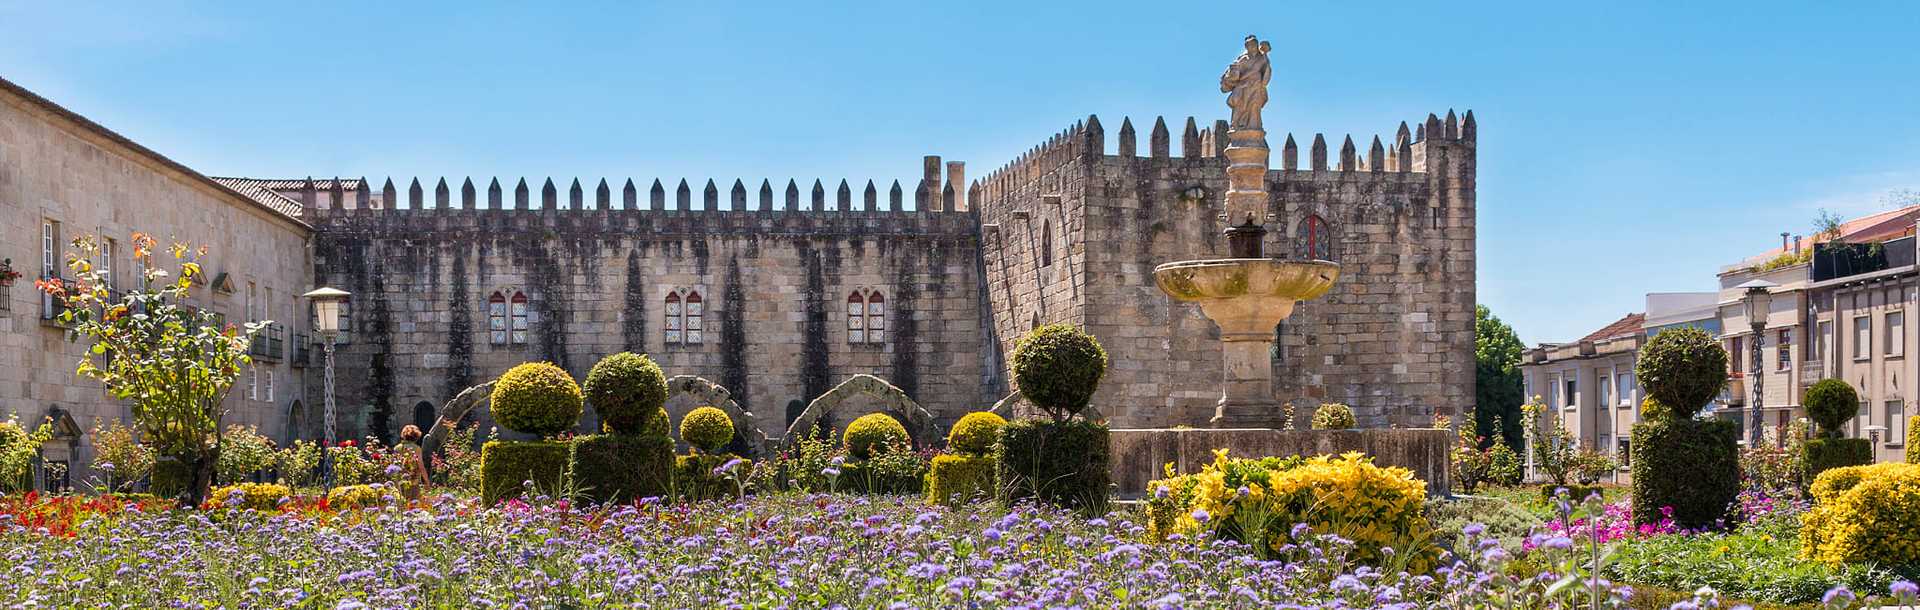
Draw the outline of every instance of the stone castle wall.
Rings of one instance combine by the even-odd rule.
[[[1188,118],[1177,158],[1164,119],[1156,122],[1142,157],[1130,119],[1119,129],[1116,154],[1107,154],[1104,131],[1095,117],[1062,133],[1005,167],[986,176],[972,197],[980,211],[995,329],[1005,352],[1034,321],[1080,323],[1100,338],[1114,362],[1094,404],[1117,428],[1206,424],[1219,397],[1221,357],[1217,329],[1192,305],[1173,302],[1154,285],[1152,270],[1159,263],[1226,256],[1220,236],[1221,195],[1226,188],[1223,123],[1202,131]],[[1403,124],[1391,150],[1376,140],[1364,155],[1348,140],[1332,166],[1324,139],[1317,136],[1304,169],[1290,137],[1279,149],[1282,168],[1269,172],[1269,255],[1304,258],[1302,228],[1310,214],[1325,222],[1333,260],[1342,264],[1342,277],[1327,297],[1301,304],[1281,326],[1274,361],[1277,399],[1298,405],[1300,423],[1317,403],[1343,402],[1354,406],[1363,426],[1422,425],[1436,412],[1458,414],[1471,407],[1473,382],[1474,238],[1474,124],[1470,113],[1463,124],[1450,113],[1445,121],[1431,115],[1415,137]],[[1049,222],[1053,225],[1054,265],[1042,264]]]
[[[602,185],[589,204],[576,184],[563,206],[550,182],[535,208],[523,184],[510,208],[497,188],[481,204],[472,188],[464,188],[457,208],[443,185],[429,204],[417,186],[410,190],[412,204],[398,209],[316,208],[315,266],[318,280],[352,292],[353,335],[339,355],[339,404],[360,421],[341,424],[348,432],[379,425],[384,411],[388,431],[413,421],[415,404],[439,405],[461,389],[496,376],[520,361],[553,360],[581,379],[600,357],[623,350],[649,353],[672,375],[699,375],[731,388],[735,400],[758,415],[768,435],[783,435],[792,403],[803,404],[857,373],[879,375],[910,393],[944,424],[999,397],[983,391],[984,365],[974,218],[920,192],[917,211],[906,211],[897,184],[883,203],[871,185],[858,199],[844,182],[830,202],[819,182],[803,204],[796,184],[787,186],[784,206],[775,203],[771,185],[762,185],[758,206],[749,207],[744,185],[737,184],[724,202],[711,182],[704,191],[702,209],[692,209],[691,191],[683,182],[670,209],[660,186],[644,197],[630,185],[618,196]],[[527,295],[528,329],[525,343],[495,344],[488,327],[489,297],[494,293]],[[848,296],[856,291],[884,296],[885,335],[881,344],[850,342]],[[702,295],[702,342],[666,343],[668,294]]]

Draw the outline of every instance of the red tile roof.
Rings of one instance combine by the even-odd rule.
[[[1581,338],[1574,343],[1582,343],[1592,341],[1599,341],[1637,334],[1641,332],[1645,321],[1645,313],[1631,313]]]

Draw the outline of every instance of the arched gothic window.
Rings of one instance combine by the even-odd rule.
[[[509,308],[510,323],[512,331],[511,341],[516,344],[526,344],[528,334],[528,299],[524,293],[516,291],[510,299]]]
[[[885,333],[885,298],[878,290],[856,289],[848,297],[847,311],[849,343],[856,344],[866,343],[877,344],[884,343]]]
[[[700,344],[703,340],[703,330],[704,302],[698,290],[674,290],[665,297],[665,344]]]
[[[497,291],[488,296],[488,308],[487,312],[490,343],[498,345],[527,343],[528,326],[528,299],[523,292],[513,291],[510,296],[504,292]]]
[[[499,292],[494,292],[488,298],[488,325],[490,336],[490,343],[496,345],[508,343],[507,305],[505,296]]]
[[[1300,224],[1298,229],[1297,246],[1301,258],[1309,260],[1333,260],[1332,239],[1328,226],[1324,219],[1317,215],[1308,215]]]

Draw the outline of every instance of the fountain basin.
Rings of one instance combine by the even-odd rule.
[[[1223,357],[1223,393],[1211,423],[1216,427],[1274,427],[1282,415],[1273,394],[1270,348],[1274,340],[1276,326],[1290,315],[1298,301],[1320,297],[1330,290],[1339,276],[1340,266],[1329,261],[1296,261],[1261,258],[1233,258],[1174,262],[1158,266],[1153,273],[1158,287],[1177,300],[1197,303],[1205,316],[1219,326]]]
[[[1298,300],[1318,298],[1331,289],[1340,274],[1340,265],[1327,261],[1300,261],[1260,258],[1231,258],[1182,261],[1156,266],[1154,273],[1156,283],[1165,292],[1177,300],[1192,301],[1246,297],[1280,297]]]

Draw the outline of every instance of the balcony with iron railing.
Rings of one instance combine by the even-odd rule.
[[[249,349],[249,354],[257,359],[271,362],[280,361],[285,353],[286,329],[284,325],[274,323],[267,326],[253,336]]]
[[[289,360],[291,365],[297,367],[304,367],[309,363],[311,348],[311,342],[309,336],[304,333],[298,333],[293,335],[292,352]]]

